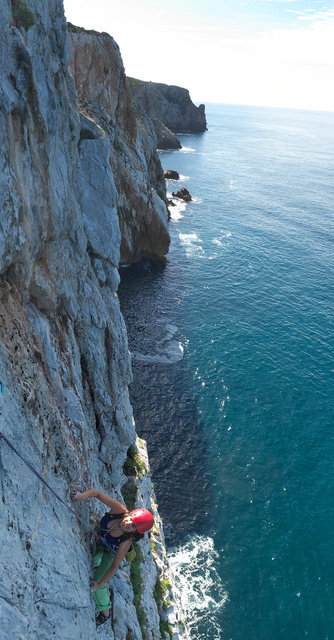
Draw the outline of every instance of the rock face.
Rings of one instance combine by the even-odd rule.
[[[160,167],[153,152],[154,134],[147,140],[149,126],[133,111],[118,57],[115,63],[115,96],[108,81],[101,93],[101,117],[106,119],[107,136],[91,118],[91,106],[80,119],[77,94],[68,67],[70,58],[62,0],[26,0],[26,8],[34,17],[28,22],[24,15],[13,20],[10,0],[3,0],[0,6],[0,364],[0,375],[5,395],[0,397],[1,431],[66,502],[72,489],[96,487],[123,502],[121,490],[127,480],[122,470],[129,446],[137,441],[127,387],[132,377],[125,329],[117,295],[120,244],[124,255],[134,260],[140,253],[134,243],[138,240],[141,250],[148,252],[161,241],[166,218],[163,184]],[[96,637],[93,599],[89,590],[91,559],[89,535],[67,508],[57,501],[0,437],[0,540],[1,568],[0,599],[1,639],[6,640],[86,639]],[[135,608],[129,568],[125,561],[113,580],[115,633],[118,640],[143,639]],[[144,583],[141,603],[147,615],[146,639],[160,639],[159,617],[153,591],[158,574],[165,576],[168,569],[161,550],[154,562],[149,537],[141,543],[145,559],[141,567]],[[138,481],[137,506],[152,507],[158,521],[144,443],[136,443],[148,469]],[[106,65],[100,58],[100,45],[108,59],[118,53],[112,39],[82,36],[87,55],[96,50],[95,64]],[[105,512],[100,503],[81,503],[75,507],[85,523]],[[130,207],[142,201],[143,218],[139,221]],[[97,632],[97,637],[114,638],[112,626]],[[170,618],[176,639],[182,636],[174,613]],[[100,71],[92,74],[92,87],[98,92]],[[149,183],[144,193],[133,184],[140,179]],[[177,597],[172,588],[172,608],[178,612]],[[153,530],[164,550],[161,529]],[[105,77],[113,74],[108,66]]]
[[[175,149],[179,149],[183,147],[177,137],[159,120],[153,117],[151,120],[156,134],[157,140],[157,149],[162,150]]]
[[[205,108],[203,104],[197,107],[192,103],[188,90],[180,87],[152,82],[144,82],[133,80],[130,83],[132,93],[135,99],[141,106],[144,111],[149,117],[158,119],[173,132],[202,132],[206,130]]]
[[[91,141],[105,138],[109,143],[109,163],[113,174],[118,195],[117,207],[121,234],[120,263],[136,262],[141,256],[161,257],[167,254],[170,240],[167,223],[168,217],[165,183],[161,164],[156,151],[157,141],[153,125],[147,116],[134,104],[125,74],[122,60],[118,46],[108,34],[96,34],[69,25],[69,39],[71,51],[70,67],[78,94],[80,111],[86,116],[81,135],[83,140],[81,148],[91,146]],[[99,132],[89,125],[89,118],[101,128]]]

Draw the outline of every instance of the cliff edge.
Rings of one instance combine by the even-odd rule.
[[[176,86],[153,82],[147,82],[129,78],[132,94],[149,118],[158,119],[169,129],[173,132],[186,133],[191,132],[198,133],[206,130],[205,106],[202,104],[197,108],[191,100],[189,93],[187,89]]]
[[[128,390],[132,375],[126,332],[117,297],[119,259],[134,259],[157,244],[151,225],[156,222],[165,239],[164,252],[168,247],[163,183],[153,150],[154,133],[147,141],[148,126],[133,111],[116,46],[108,36],[77,37],[90,54],[95,51],[94,64],[102,63],[102,75],[116,73],[115,96],[108,81],[100,108],[83,92],[80,110],[74,81],[68,70],[70,55],[62,0],[3,1],[0,6],[0,338],[0,378],[5,390],[0,399],[0,431],[67,503],[72,489],[98,488],[118,500],[152,509],[157,522],[151,537],[140,542],[140,586],[131,577],[131,568],[125,561],[111,583],[114,595],[113,624],[95,631],[94,602],[89,587],[92,560],[88,532],[24,464],[0,436],[0,558],[2,573],[0,588],[1,639],[28,640],[114,638],[114,630],[118,640],[156,640],[173,629],[175,639],[184,636],[175,588],[166,580],[170,574],[164,555],[163,534],[154,499],[145,444],[137,439]],[[91,524],[103,514],[96,504],[83,503],[75,507],[83,521]],[[128,478],[124,465],[132,446],[144,464]],[[162,581],[169,593],[167,611],[156,594]],[[137,203],[142,202],[141,217],[135,218]],[[104,64],[113,58],[115,67]],[[100,126],[106,117],[105,130]]]
[[[144,256],[160,258],[167,254],[170,242],[165,180],[160,161],[156,149],[157,143],[154,128],[148,117],[134,104],[118,46],[112,37],[105,33],[101,34],[93,32],[68,24],[70,49],[71,53],[70,67],[78,94],[79,107],[82,114],[87,119],[82,119],[81,146],[84,156],[86,147],[92,146],[90,141],[99,134],[91,123],[96,123],[103,133],[103,138],[110,142],[109,163],[113,174],[118,195],[117,208],[121,234],[120,263],[135,262]]]

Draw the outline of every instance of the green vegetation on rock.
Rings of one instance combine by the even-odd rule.
[[[133,544],[136,552],[136,558],[131,562],[130,577],[134,594],[133,599],[133,603],[136,609],[137,616],[138,620],[142,633],[144,638],[146,634],[147,614],[141,605],[141,598],[143,591],[143,581],[140,564],[144,561],[144,556],[138,544],[134,542]]]
[[[25,0],[11,0],[12,8],[12,13],[14,22],[16,27],[19,28],[23,27],[27,32],[35,23],[36,19],[34,13],[32,13],[24,1]]]
[[[173,630],[171,625],[165,620],[161,618],[160,617],[160,621],[159,625],[160,629],[161,637],[163,640],[166,638],[167,634],[169,634],[170,638],[173,638]]]
[[[147,471],[146,463],[141,457],[137,449],[133,444],[128,448],[127,457],[123,466],[123,470],[126,476],[132,476],[137,475],[140,479]]]
[[[100,32],[93,30],[88,30],[82,27],[79,27],[69,22],[67,22],[67,30],[72,33],[85,33],[89,35],[102,36],[109,36],[109,34],[105,32]]]
[[[129,511],[132,511],[135,507],[135,502],[139,487],[133,481],[129,480],[122,488],[121,490],[126,506]]]
[[[149,84],[149,82],[148,81],[144,81],[130,77],[127,77],[128,82],[130,86],[130,88],[135,88]]]
[[[161,579],[158,576],[155,586],[154,593],[153,591],[153,596],[157,604],[158,608],[164,604],[165,598],[167,590],[171,588],[171,586],[172,586],[168,577]]]
[[[171,625],[163,618],[162,611],[167,611],[172,601],[166,599],[166,593],[172,586],[168,577],[161,579],[158,576],[153,594],[155,600],[157,605],[160,618],[160,624],[159,622],[161,636],[164,640],[168,633],[172,639],[173,637],[173,630]]]

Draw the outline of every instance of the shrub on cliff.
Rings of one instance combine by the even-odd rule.
[[[137,494],[139,489],[138,485],[133,482],[130,479],[122,488],[121,490],[126,506],[129,511],[132,511],[135,507],[135,503]]]
[[[154,590],[153,595],[157,605],[160,618],[159,628],[160,627],[161,638],[164,639],[168,636],[166,635],[169,634],[170,638],[173,638],[173,631],[172,626],[167,622],[163,616],[161,609],[166,612],[172,602],[166,599],[166,595],[167,591],[171,589],[172,586],[168,577],[161,579],[158,575]]]
[[[30,10],[24,1],[25,0],[11,0],[12,8],[12,14],[14,23],[17,28],[23,27],[27,32],[35,23],[36,19],[34,14]]]
[[[135,606],[138,620],[142,633],[145,638],[146,634],[147,614],[141,605],[141,599],[143,591],[143,579],[140,566],[144,560],[144,556],[138,544],[137,543],[133,543],[136,553],[136,557],[131,563],[130,573],[130,577],[133,589],[133,603]]]
[[[125,475],[129,476],[133,476],[138,475],[139,479],[146,473],[147,469],[145,462],[141,457],[137,449],[134,445],[131,445],[127,452],[127,457],[124,464],[123,469]]]
[[[69,22],[67,22],[67,30],[72,33],[84,33],[88,35],[97,36],[108,36],[110,35],[106,32],[99,32],[95,30],[88,30],[83,27],[76,26]]]

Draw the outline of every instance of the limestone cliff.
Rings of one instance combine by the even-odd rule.
[[[206,130],[205,106],[202,104],[197,108],[190,99],[189,91],[185,88],[153,82],[146,82],[133,79],[129,79],[132,93],[135,99],[150,118],[154,118],[160,120],[169,129],[173,132],[202,132]]]
[[[134,243],[142,237],[143,252],[156,242],[151,226],[157,221],[165,228],[164,192],[159,167],[146,139],[148,127],[134,115],[120,67],[113,67],[118,78],[115,97],[108,82],[101,100],[101,113],[106,119],[106,133],[93,121],[91,105],[80,118],[75,84],[68,70],[70,55],[62,0],[1,1],[0,8],[0,318],[0,377],[6,393],[0,397],[1,431],[67,502],[71,489],[95,486],[123,502],[122,488],[128,480],[122,471],[129,445],[135,444],[146,463],[144,475],[131,481],[139,487],[135,497],[136,503],[156,510],[144,443],[137,441],[127,385],[132,379],[125,327],[117,300],[118,270],[121,243],[124,258],[134,259],[139,253]],[[94,603],[89,590],[91,555],[88,534],[69,511],[55,499],[6,444],[0,438],[0,491],[1,495],[0,550],[1,557],[0,610],[1,640],[70,640],[114,637],[111,625],[95,632]],[[148,536],[142,544],[145,560],[142,564],[143,590],[139,600],[143,613],[140,627],[134,603],[129,566],[124,562],[113,581],[115,635],[120,640],[135,640],[160,638],[158,609],[153,593],[157,577],[166,575],[162,530],[155,529],[155,563]],[[86,522],[104,512],[95,504],[81,503],[75,508]],[[166,615],[174,629],[174,639],[183,634],[178,630],[179,615],[173,587],[172,604]],[[112,58],[117,50],[110,38],[91,38],[86,47],[103,45]],[[142,199],[142,223],[135,219],[134,209],[124,222],[119,214]],[[141,178],[148,185],[143,194],[133,184]],[[126,201],[127,187],[132,196]],[[106,76],[114,72],[108,66]]]
[[[71,50],[71,68],[79,98],[79,105],[82,113],[95,121],[101,128],[104,136],[110,143],[109,161],[113,173],[118,194],[118,211],[121,234],[120,262],[124,263],[137,260],[142,256],[162,256],[167,253],[170,240],[167,224],[168,216],[165,183],[162,167],[156,151],[156,136],[149,118],[139,109],[135,107],[127,81],[119,48],[113,39],[107,34],[97,34],[69,25],[69,39]],[[93,134],[88,131],[86,119],[81,136],[86,139],[84,145],[89,146]]]
[[[156,134],[157,140],[157,149],[162,150],[178,149],[182,148],[182,146],[176,135],[171,132],[161,121],[155,118],[151,118],[152,123]]]

